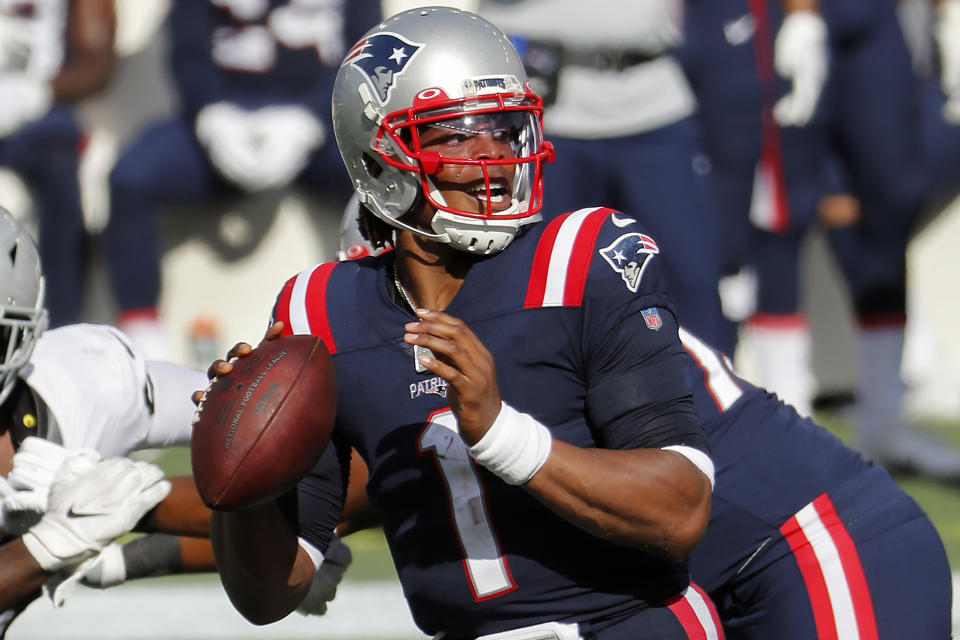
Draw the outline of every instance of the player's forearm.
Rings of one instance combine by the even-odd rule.
[[[36,590],[40,588],[49,576],[40,566],[24,545],[21,538],[17,538],[0,546],[0,611],[5,611],[18,605],[31,596]]]
[[[213,512],[211,518],[211,540],[221,581],[232,603],[245,618],[254,624],[263,625],[282,619],[299,605],[309,589],[315,570],[309,556],[299,546],[296,534],[275,502],[260,506],[231,512]]]
[[[170,494],[138,524],[137,530],[147,532],[157,532],[187,536],[210,537],[210,510],[202,502],[192,476],[175,476],[168,478],[172,486]]]
[[[672,560],[682,560],[690,553],[705,531],[709,515],[711,489],[709,479],[689,461],[678,453],[657,449],[613,450],[580,448],[554,439],[549,459],[525,486],[536,497],[562,517],[592,534],[619,544],[653,551]]]

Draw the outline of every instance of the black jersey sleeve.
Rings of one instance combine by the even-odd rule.
[[[639,310],[626,316],[600,340],[593,359],[587,396],[587,415],[603,446],[618,449],[686,445],[709,451],[694,404],[691,390],[685,374],[686,355],[680,344],[673,315],[665,309],[653,308],[660,315],[661,329],[654,331],[647,326],[645,317]]]
[[[281,505],[291,522],[296,523],[298,535],[325,554],[333,537],[335,528],[339,522],[345,498],[349,470],[350,452],[349,447],[339,445],[333,440],[310,472],[298,483],[297,487],[286,494],[281,500]]]
[[[633,219],[613,212],[599,231],[587,282],[581,329],[584,367],[587,383],[587,416],[601,446],[615,448],[661,447],[675,445],[686,445],[709,451],[695,407],[686,368],[688,360],[679,337],[678,324],[663,270],[663,257],[655,239],[646,234]]]

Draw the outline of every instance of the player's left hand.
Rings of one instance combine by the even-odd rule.
[[[448,397],[452,409],[458,420],[460,434],[467,445],[471,446],[480,440],[493,423],[502,408],[493,356],[463,321],[441,311],[417,310],[420,321],[405,324],[404,342],[429,348],[435,357],[421,356],[421,363],[448,382]]]
[[[92,449],[69,450],[60,445],[42,438],[30,436],[23,440],[12,460],[13,466],[8,476],[7,480],[13,493],[4,497],[2,505],[6,516],[8,530],[12,533],[19,534],[35,524],[39,516],[46,512],[48,507],[48,494],[55,475],[65,460],[74,457],[82,457],[93,462],[100,460],[99,454]]]
[[[786,15],[775,39],[774,48],[774,65],[777,73],[791,81],[792,85],[791,91],[774,105],[774,118],[782,126],[803,126],[811,119],[818,102],[828,73],[827,28],[820,14],[808,11],[794,11]]]
[[[960,124],[960,0],[941,0],[937,8],[937,19],[935,29],[935,34],[940,56],[941,70],[941,87],[948,99],[943,108],[943,114],[945,119],[952,124]]]

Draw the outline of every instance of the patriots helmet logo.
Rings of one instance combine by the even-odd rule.
[[[621,236],[608,246],[600,249],[600,253],[614,271],[620,274],[628,289],[636,294],[645,269],[651,256],[659,253],[659,248],[651,237],[641,233],[633,232]]]
[[[424,44],[414,43],[395,33],[383,32],[368,36],[356,44],[347,54],[341,66],[350,64],[365,75],[382,106],[387,103],[397,78],[422,48]]]

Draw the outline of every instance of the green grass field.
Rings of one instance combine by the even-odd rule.
[[[925,479],[897,475],[896,480],[925,510],[938,530],[944,543],[952,567],[960,568],[960,485],[948,485]],[[348,542],[354,554],[354,561],[348,576],[353,580],[373,580],[393,578],[395,574],[383,536],[378,530],[361,532],[350,537]],[[178,449],[163,450],[155,460],[170,475],[187,474],[191,472],[188,449]],[[852,440],[853,429],[849,422],[832,413],[817,413],[816,420],[848,443]],[[943,422],[922,425],[944,441],[960,447],[960,423]]]

